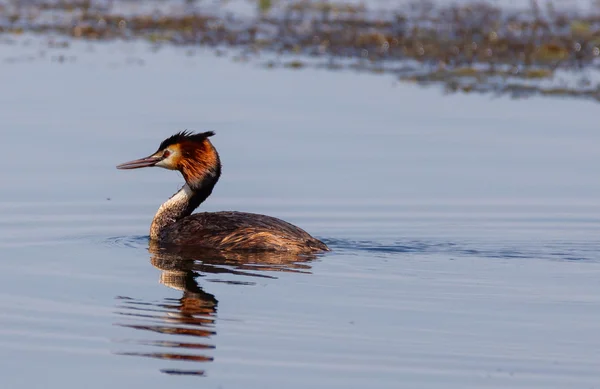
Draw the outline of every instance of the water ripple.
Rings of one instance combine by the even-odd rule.
[[[110,247],[121,248],[147,248],[148,244],[149,236],[147,235],[136,235],[132,236],[123,236],[111,237],[103,240],[103,244],[104,244]]]
[[[178,340],[164,339],[119,340],[118,343],[127,343],[130,347],[139,346],[143,349],[132,351],[117,351],[117,355],[142,357],[166,360],[202,363],[212,362],[213,357],[206,353],[216,347],[209,342],[215,334],[214,325],[217,306],[218,302],[213,295],[205,292],[187,275],[173,275],[165,277],[163,282],[183,291],[183,296],[179,299],[167,298],[161,301],[149,301],[123,296],[117,296],[117,309],[115,313],[121,318],[115,325],[148,333],[158,334],[165,337],[192,337],[194,341],[186,342]],[[204,375],[204,370],[200,369],[187,370],[183,369],[160,369],[164,374],[187,375]],[[156,348],[164,349],[164,351],[155,351]],[[152,350],[148,351],[149,346]]]
[[[364,252],[383,254],[443,254],[451,256],[472,257],[503,259],[543,259],[573,261],[600,261],[600,244],[596,244],[576,242],[558,242],[533,244],[529,242],[506,242],[502,243],[438,241],[426,240],[399,240],[391,242],[384,242],[360,240],[334,239],[324,239],[325,243],[329,245],[334,251],[339,251],[348,254],[357,254]]]
[[[573,261],[600,261],[600,244],[595,244],[588,242],[542,242],[535,244],[529,241],[525,242],[445,241],[434,240],[402,239],[389,242],[361,240],[321,238],[334,251],[357,255],[363,252],[368,252],[382,255],[405,254],[444,254],[452,256],[475,257],[501,259],[543,259]],[[218,273],[222,271],[222,266],[233,266],[239,270],[302,271],[303,265],[297,264],[293,270],[288,261],[283,261],[283,269],[279,268],[277,261],[268,263],[261,259],[252,261],[253,254],[234,254],[226,255],[214,253],[210,256],[206,256],[203,252],[195,257],[203,259],[203,263],[198,270],[210,273]],[[143,234],[138,236],[127,236],[113,237],[103,240],[104,244],[113,247],[143,249],[148,248],[148,236]],[[216,266],[209,258],[218,258]],[[225,272],[235,273],[231,268]],[[257,275],[261,277],[269,277],[264,275]],[[241,273],[238,275],[251,275]]]

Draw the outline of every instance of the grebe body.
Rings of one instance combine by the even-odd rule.
[[[148,157],[118,165],[117,169],[134,169],[153,166],[180,171],[186,182],[184,186],[160,207],[153,220],[150,229],[150,239],[162,245],[192,246],[210,249],[238,251],[282,251],[296,253],[312,253],[330,250],[326,245],[300,228],[277,218],[257,214],[233,211],[192,213],[197,207],[209,197],[221,174],[221,165],[218,153],[208,138],[215,133],[209,132],[195,134],[185,131],[174,135],[163,141],[156,152]]]

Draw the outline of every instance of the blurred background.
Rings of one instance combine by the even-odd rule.
[[[401,1],[173,0],[140,1],[130,0],[0,1],[0,138],[5,161],[0,166],[0,242],[3,269],[0,276],[0,387],[88,387],[323,388],[592,388],[600,383],[600,338],[596,327],[600,317],[600,196],[597,107],[600,96],[600,3],[592,0]],[[292,222],[328,244],[333,252],[309,257],[229,253],[214,255],[158,251],[148,240],[149,224],[159,206],[184,183],[179,173],[158,169],[116,171],[115,165],[153,153],[164,138],[184,129],[217,133],[211,140],[221,155],[223,174],[213,193],[198,211],[236,210],[266,214]]]

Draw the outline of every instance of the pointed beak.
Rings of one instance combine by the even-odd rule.
[[[155,165],[163,159],[161,157],[152,155],[148,157],[135,160],[120,164],[115,168],[120,169],[134,169],[147,167],[151,167]]]

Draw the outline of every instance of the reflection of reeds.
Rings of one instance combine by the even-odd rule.
[[[196,45],[243,48],[245,55],[262,50],[283,53],[342,59],[354,58],[359,61],[353,68],[370,71],[399,73],[403,78],[418,82],[443,83],[450,89],[522,94],[534,91],[549,94],[595,98],[599,95],[596,87],[581,87],[545,89],[540,87],[518,88],[520,80],[536,80],[553,77],[557,69],[576,70],[594,65],[600,53],[600,15],[561,12],[550,5],[542,8],[534,1],[527,12],[505,10],[483,3],[437,7],[423,1],[384,13],[372,11],[362,6],[322,1],[257,2],[259,11],[253,20],[240,20],[229,16],[223,17],[203,11],[201,2],[188,5],[186,12],[179,14],[139,12],[124,0],[105,3],[69,0],[49,2],[39,0],[28,7],[8,7],[5,11],[8,16],[0,31],[19,32],[58,33],[75,38],[99,40],[142,38],[157,44]],[[109,4],[127,4],[131,12],[116,14]],[[305,61],[293,60],[283,63],[285,67],[297,69],[308,65]],[[50,12],[64,12],[65,18],[51,18],[43,16]],[[471,69],[471,74],[462,74],[456,69]],[[329,70],[344,67],[330,62]],[[407,60],[414,61],[412,68],[407,69]],[[276,67],[278,62],[270,62],[269,67]]]
[[[149,248],[152,265],[161,270],[160,283],[183,293],[180,299],[167,298],[158,302],[119,296],[116,314],[123,320],[115,325],[123,327],[166,336],[172,339],[124,340],[119,342],[126,344],[172,350],[158,351],[131,351],[117,352],[118,355],[135,356],[180,361],[202,363],[211,362],[213,357],[205,354],[216,347],[210,342],[216,333],[215,326],[218,301],[213,295],[206,292],[196,283],[196,278],[205,274],[239,275],[252,278],[259,277],[275,278],[260,272],[286,271],[307,273],[310,269],[309,262],[315,259],[314,255],[297,255],[281,253],[248,253],[220,252],[176,247],[167,249],[152,243]],[[204,370],[162,369],[161,372],[167,374],[204,376]],[[235,284],[250,284],[252,282],[226,281]]]

